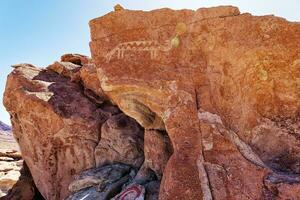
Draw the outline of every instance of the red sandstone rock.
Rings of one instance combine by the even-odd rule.
[[[95,94],[101,97],[105,98],[106,96],[103,91],[101,87],[100,82],[97,76],[97,72],[95,67],[94,64],[90,63],[83,66],[80,71],[80,78],[86,90],[87,89],[93,91]]]
[[[90,62],[90,58],[89,58],[86,56],[78,54],[66,54],[62,56],[61,57],[61,61],[64,62],[70,62],[77,65],[83,66],[84,64],[88,64]]]
[[[137,168],[140,167],[143,162],[144,158],[143,147],[143,132],[140,126],[134,120],[127,116],[123,114],[120,114],[113,116],[109,119],[102,125],[101,132],[101,139],[98,145],[95,149],[95,157],[97,166],[102,166],[107,164],[120,163],[128,164]]]
[[[48,199],[64,199],[68,194],[67,187],[73,176],[86,169],[109,162],[122,162],[130,164],[138,168],[143,162],[142,141],[142,132],[133,119],[146,129],[156,131],[165,131],[170,139],[174,151],[165,167],[166,157],[157,158],[160,152],[145,153],[146,157],[156,162],[147,165],[159,175],[164,167],[159,196],[162,200],[187,199],[224,199],[228,200],[251,199],[300,199],[299,168],[300,152],[299,127],[300,103],[299,99],[300,35],[300,25],[274,16],[253,16],[249,14],[240,14],[238,9],[234,7],[203,8],[196,11],[162,9],[148,12],[124,10],[114,12],[90,21],[92,62],[88,59],[75,55],[69,55],[62,58],[62,62],[70,62],[81,67],[76,77],[77,82],[71,82],[69,72],[65,66],[52,67],[58,74],[50,70],[37,69],[30,65],[20,65],[9,75],[4,98],[4,103],[12,117],[14,133],[20,144],[22,153],[32,173],[35,182],[44,197]],[[111,103],[115,104],[130,118],[120,113]],[[123,124],[120,115],[132,122]],[[165,145],[158,143],[159,151],[163,151]],[[101,134],[99,126],[109,119],[102,127]],[[104,100],[98,100],[97,94]]]
[[[63,76],[71,78],[73,80],[78,80],[79,74],[80,73],[78,73],[81,67],[80,65],[77,65],[70,62],[55,62],[55,63],[47,67],[49,69],[58,73],[59,74],[63,75]]]
[[[124,113],[135,119],[146,128],[166,129],[174,148],[174,153],[166,165],[160,191],[160,199],[221,199],[225,197],[229,199],[257,199],[264,198],[264,177],[269,170],[277,170],[298,174],[300,155],[298,132],[299,132],[299,109],[300,105],[298,88],[300,51],[300,27],[298,23],[292,23],[280,18],[272,16],[255,17],[248,14],[240,14],[236,7],[218,7],[207,9],[174,11],[167,8],[148,12],[121,10],[90,21],[92,43],[90,43],[92,58],[96,66],[102,89],[112,101],[116,103]],[[203,122],[198,120],[197,113],[201,109],[217,114],[221,119],[223,126],[221,132],[225,136],[220,136],[202,130]],[[187,32],[175,38],[176,25],[182,22],[186,24]],[[295,187],[292,193],[299,197]]]
[[[144,164],[143,164],[145,168],[148,168],[154,171],[158,179],[160,180],[163,174],[163,172],[168,161],[172,153],[172,146],[169,139],[167,135],[162,135],[164,134],[157,131],[150,130],[146,130],[144,134],[144,149],[145,159]]]
[[[27,65],[23,65],[16,68],[8,77],[4,99],[4,104],[12,117],[13,133],[19,144],[23,158],[26,162],[32,174],[34,180],[39,190],[46,199],[64,199],[69,193],[67,188],[73,176],[83,170],[95,166],[94,150],[99,141],[100,129],[100,124],[104,122],[107,118],[106,114],[101,112],[94,103],[84,96],[82,90],[78,84],[70,82],[67,78],[57,74],[52,71],[39,69]]]

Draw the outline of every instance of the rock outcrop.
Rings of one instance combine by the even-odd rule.
[[[300,147],[300,95],[299,91],[300,69],[300,25],[275,16],[253,16],[247,13],[241,15],[237,7],[223,6],[212,8],[201,8],[196,11],[163,9],[146,12],[121,9],[90,21],[92,59],[76,54],[63,55],[60,62],[56,62],[45,69],[40,69],[28,64],[18,64],[8,77],[4,100],[4,104],[11,115],[14,135],[20,145],[21,151],[39,190],[45,199],[54,200],[67,198],[71,200],[84,197],[104,199],[108,198],[157,199],[212,199],[236,200],[241,199],[300,199]],[[121,171],[114,168],[119,165],[124,167]]]
[[[7,194],[17,182],[20,176],[20,171],[22,167],[22,161],[23,163],[17,142],[13,139],[11,127],[0,121],[0,198],[6,196]]]
[[[42,200],[44,199],[42,195],[39,192],[34,182],[30,172],[25,162],[22,162],[22,168],[20,171],[20,176],[18,180],[8,192],[8,194],[0,199],[3,200],[32,200],[30,199],[38,200]]]
[[[266,190],[274,195],[274,198],[284,198],[277,184],[271,191],[265,184],[265,178],[268,173],[276,173],[297,174],[300,158],[299,121],[300,101],[299,90],[300,28],[299,23],[293,23],[274,16],[253,16],[247,13],[241,14],[236,7],[217,7],[194,11],[188,10],[175,11],[168,9],[164,9],[147,12],[123,10],[105,15],[90,22],[92,40],[90,44],[93,61],[96,65],[101,87],[108,97],[114,101],[124,113],[134,118],[146,129],[165,129],[173,143],[174,151],[164,171],[160,192],[160,199],[257,199],[266,198]],[[208,112],[216,115],[219,121],[205,123],[198,118],[198,112]],[[282,184],[287,186],[291,185],[287,177]],[[300,198],[294,188],[294,199]],[[182,29],[184,22],[186,31],[177,31]],[[294,179],[294,187],[299,187]]]
[[[11,158],[9,153],[0,152],[0,154],[3,154],[0,157],[0,198],[6,195],[9,191],[16,183],[18,180],[20,176],[20,171],[22,167],[22,160],[20,160],[20,156],[17,158],[13,156]]]

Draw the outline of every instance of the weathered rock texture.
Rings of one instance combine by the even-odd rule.
[[[143,166],[145,168],[147,168],[153,171],[156,175],[159,180],[160,180],[163,174],[163,172],[168,161],[173,152],[172,146],[170,143],[169,137],[164,133],[162,133],[158,131],[151,130],[147,130],[145,131],[144,140],[144,148],[145,160]]]
[[[21,154],[20,154],[18,145],[16,141],[14,139],[12,133],[11,127],[0,121],[0,199],[6,197],[4,197],[15,184],[18,180],[20,176],[20,170],[22,166]]]
[[[12,119],[14,135],[20,145],[22,155],[28,166],[31,172],[35,182],[43,196],[47,199],[64,199],[69,193],[68,186],[74,175],[84,170],[95,166],[94,151],[100,139],[100,127],[108,118],[118,112],[118,109],[108,104],[99,105],[93,99],[86,96],[83,87],[76,82],[72,82],[69,75],[74,72],[73,68],[80,68],[81,66],[70,63],[63,63],[61,70],[56,70],[60,67],[53,69],[53,64],[47,69],[39,69],[32,66],[24,64],[16,66],[14,71],[9,75],[5,95],[4,102],[11,115]],[[65,67],[65,66],[72,66],[72,69]]]
[[[299,173],[300,150],[299,127],[300,96],[299,92],[300,64],[300,25],[274,16],[253,16],[249,14],[241,14],[236,7],[217,7],[207,9],[174,11],[169,9],[162,9],[149,12],[122,10],[105,15],[90,22],[92,40],[90,44],[93,60],[96,66],[102,89],[126,114],[134,118],[144,127],[150,129],[166,129],[175,150],[165,169],[160,191],[160,199],[256,199],[267,198],[267,193],[272,193],[273,198],[285,199],[283,190],[275,184],[272,191],[265,184],[266,173]],[[198,120],[197,112],[215,113],[219,121],[205,122]],[[293,199],[300,198],[296,188],[300,186],[294,183]],[[178,23],[186,25],[186,31],[178,32]],[[281,182],[288,187],[290,184],[286,180]]]
[[[133,178],[130,176],[136,174],[132,170],[130,166],[123,164],[114,164],[112,165],[107,165],[84,171],[79,175],[75,177],[75,179],[69,186],[70,191],[75,192],[66,199],[71,200],[75,200],[83,198],[92,199],[110,199],[118,194],[122,190],[122,186],[128,182]]]
[[[95,150],[96,166],[102,166],[106,164],[121,163],[127,164],[136,167],[140,167],[144,160],[143,147],[143,131],[136,121],[130,118],[123,114],[119,114],[112,117],[106,121],[103,125],[101,129],[101,140]]]
[[[300,199],[300,183],[299,179],[300,165],[300,95],[299,91],[300,71],[300,25],[274,16],[253,16],[249,14],[241,14],[236,7],[203,8],[196,11],[161,9],[148,12],[119,9],[90,22],[92,59],[79,55],[67,55],[46,69],[38,69],[30,65],[17,65],[8,78],[4,99],[5,106],[11,114],[14,134],[20,145],[23,157],[26,162],[41,193],[47,199],[63,199],[69,195],[68,186],[77,174],[86,169],[98,167],[108,163],[123,162],[137,169],[144,163],[136,178],[129,182],[141,188],[142,193],[151,198],[157,198],[157,189],[162,174],[159,199],[219,199],[229,200],[248,199]],[[79,192],[79,196],[90,194],[90,198],[97,195],[97,190],[93,187]],[[163,133],[171,142],[163,143],[159,134]],[[128,184],[129,177],[123,177],[115,184],[124,183]],[[156,174],[156,180],[145,172],[149,169]],[[156,140],[157,152],[153,151],[151,143]],[[133,119],[134,119],[146,130],[143,138],[143,131]],[[126,186],[119,196],[126,194]],[[149,137],[152,131],[156,136]],[[149,195],[149,191],[153,191],[153,196]]]
[[[18,180],[20,176],[20,170],[22,166],[22,160],[20,160],[20,154],[17,152],[10,152],[4,151],[0,147],[0,198],[6,195],[9,191],[15,185]]]

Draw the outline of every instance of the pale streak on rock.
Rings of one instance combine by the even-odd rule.
[[[200,153],[196,162],[197,162],[198,171],[199,175],[199,177],[201,184],[201,189],[203,196],[203,200],[213,200],[212,193],[210,188],[208,176],[204,165],[204,159],[202,153]]]
[[[42,92],[44,93],[36,92],[27,92],[28,94],[33,95],[34,95],[38,98],[46,102],[48,102],[54,94],[55,93],[49,92]]]
[[[208,112],[202,111],[198,111],[198,116],[199,120],[210,123],[210,124],[226,137],[232,142],[234,143],[241,153],[246,159],[259,166],[266,168],[266,166],[260,158],[253,151],[251,147],[241,140],[237,134],[233,131],[231,130],[227,130],[224,126],[220,116],[219,115]]]

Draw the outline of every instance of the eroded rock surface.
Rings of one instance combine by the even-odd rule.
[[[0,198],[6,196],[7,194],[17,182],[20,176],[20,171],[22,167],[22,159],[17,142],[14,139],[12,135],[11,127],[5,124],[0,121]]]
[[[274,16],[253,16],[247,13],[242,15],[236,7],[216,7],[207,9],[174,11],[169,9],[163,9],[147,12],[123,10],[105,15],[90,22],[92,42],[90,43],[93,60],[96,66],[101,86],[106,95],[116,103],[124,113],[134,118],[145,128],[166,130],[175,149],[165,169],[160,189],[160,199],[255,199],[268,198],[264,178],[269,172],[298,174],[299,152],[299,86],[300,32],[299,23],[293,23]],[[201,110],[217,115],[222,123],[216,122],[204,122],[196,116]],[[277,186],[276,192],[271,192],[274,198],[284,198],[279,191],[284,191]],[[299,199],[298,184],[293,184],[293,194]],[[283,183],[284,187],[290,187],[286,179]]]
[[[68,54],[46,69],[39,69],[27,64],[16,65],[14,71],[9,75],[4,98],[5,105],[12,116],[14,134],[20,145],[22,154],[42,195],[47,199],[79,198],[100,199],[110,198],[121,199],[125,197],[168,200],[181,199],[228,200],[251,199],[300,199],[299,167],[300,153],[299,127],[300,105],[299,81],[300,75],[300,25],[274,16],[253,16],[247,13],[241,14],[236,7],[223,6],[212,8],[202,8],[195,11],[163,9],[146,12],[119,9],[90,22],[92,59],[79,55]],[[96,175],[68,188],[73,179],[87,169],[95,170],[116,163],[129,165],[134,171],[117,176],[108,187],[102,187]]]
[[[121,178],[125,175],[130,173],[130,167],[126,165],[116,164],[114,165],[108,165],[101,167],[93,169],[90,169],[81,173],[79,176],[75,177],[75,179],[69,186],[69,190],[73,192],[86,188],[93,186],[98,186],[102,188],[105,187],[105,184],[115,182]]]
[[[152,170],[156,175],[159,180],[161,180],[166,164],[173,152],[172,145],[169,138],[166,133],[158,131],[151,130],[147,130],[145,131],[144,142],[144,148],[145,160],[142,168],[146,168]]]
[[[136,121],[127,116],[122,113],[114,116],[107,120],[103,125],[101,129],[101,139],[98,145],[95,149],[96,166],[102,166],[108,164],[118,163],[122,163],[130,165],[134,167],[139,168],[144,161],[143,142],[143,131]]]
[[[100,126],[108,117],[107,112],[102,112],[95,103],[85,96],[81,87],[76,83],[71,82],[69,78],[59,74],[51,70],[39,69],[29,65],[15,66],[15,70],[10,74],[8,78],[4,100],[7,109],[11,115],[14,135],[20,145],[23,159],[25,160],[32,174],[34,180],[39,190],[46,199],[62,199],[66,197],[69,192],[67,188],[74,175],[84,170],[95,166],[94,150],[98,143],[100,138]]]
[[[69,186],[69,190],[74,193],[67,198],[69,200],[75,200],[83,198],[90,199],[90,200],[97,199],[102,200],[110,199],[118,194],[122,190],[122,186],[130,182],[135,173],[129,165],[121,164],[115,164],[111,165],[107,165],[87,170],[78,175],[75,179]]]

